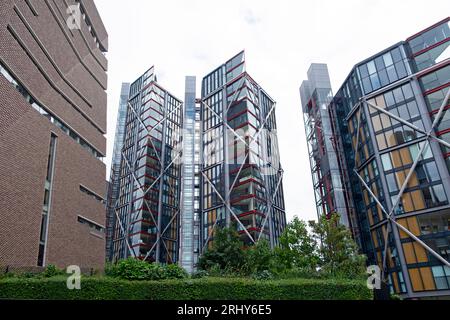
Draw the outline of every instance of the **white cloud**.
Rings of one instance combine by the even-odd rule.
[[[311,62],[328,62],[334,91],[336,91],[356,63],[442,19],[450,10],[450,2],[437,0],[421,1],[395,1],[385,0],[367,1],[355,0],[335,1],[331,0],[291,1],[247,0],[243,1],[181,0],[147,1],[143,0],[94,0],[109,33],[110,48],[107,56],[109,60],[108,121],[108,171],[111,156],[121,82],[133,81],[153,64],[161,84],[179,98],[184,99],[184,76],[196,75],[199,88],[201,78],[242,49],[246,49],[247,71],[277,102],[277,116],[281,158],[285,171],[284,188],[288,219],[298,214],[303,219],[314,219],[316,214],[298,89]]]

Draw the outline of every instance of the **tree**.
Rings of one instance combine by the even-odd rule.
[[[295,268],[306,270],[316,270],[319,260],[318,256],[316,252],[317,243],[314,239],[308,232],[306,223],[295,216],[294,218],[286,227],[279,240],[279,246],[275,250],[275,254],[277,262],[277,267],[279,271]]]
[[[250,247],[245,251],[246,255],[246,267],[244,271],[249,274],[259,273],[265,271],[272,271],[275,265],[274,260],[274,253],[271,248],[269,242],[265,240],[262,240]]]
[[[353,277],[365,274],[365,265],[366,257],[358,253],[358,247],[352,237],[351,233],[345,226],[340,223],[340,218],[339,214],[333,214],[328,218],[324,216],[317,222],[310,222],[310,226],[312,230],[313,236],[320,245],[318,252],[320,260],[319,264],[323,272],[328,273],[334,276]]]
[[[214,239],[212,247],[205,252],[200,258],[198,264],[199,269],[208,271],[216,267],[222,271],[240,273],[246,264],[245,254],[242,248],[243,244],[238,234],[234,229],[226,228],[217,228],[214,235]]]

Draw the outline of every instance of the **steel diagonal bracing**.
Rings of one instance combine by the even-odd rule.
[[[357,175],[363,186],[367,189],[369,193],[375,200],[380,207],[382,211],[385,215],[387,219],[393,223],[412,238],[420,244],[434,256],[446,265],[450,267],[450,263],[432,249],[405,227],[396,221],[396,220],[389,216],[389,214],[385,209],[378,199],[373,193],[362,177],[360,176],[356,170],[354,170],[355,174]]]
[[[253,243],[256,243],[252,236],[250,234],[247,229],[242,223],[234,212],[230,206],[224,199],[214,185],[203,171],[202,174],[207,181],[211,186],[220,199],[222,201],[233,216],[241,227],[243,228],[243,230],[249,238]]]
[[[147,260],[149,256],[154,250],[161,239],[163,237],[158,237],[157,239],[150,250],[147,253],[143,260]],[[181,209],[178,209],[176,213],[169,222],[161,234],[163,235],[169,228],[170,227],[172,223],[179,214]]]
[[[278,193],[284,175],[284,171],[281,171],[280,177],[279,177],[275,191],[271,199],[270,198],[270,203],[268,203],[268,210],[269,212],[267,213],[260,231],[257,242],[258,241],[260,241],[262,234],[269,217],[270,216],[272,215],[272,204],[275,198]]]
[[[136,177],[129,162],[124,153],[123,154],[123,158],[124,156],[125,163],[130,171],[132,176],[134,180],[139,186],[143,190],[144,186],[140,184],[139,180]],[[129,248],[130,246],[128,242],[128,231],[130,230],[131,224],[127,222],[127,219],[125,219],[127,232],[123,231],[125,236],[127,242]],[[156,229],[158,230],[157,222],[152,211],[152,210],[149,209],[150,213],[150,216],[154,224]],[[148,208],[151,208],[145,198],[144,197],[142,202],[146,204]],[[137,257],[133,249],[132,253],[134,257]],[[130,222],[134,219],[130,218]],[[139,212],[138,210],[135,212]],[[132,201],[128,202],[131,203]],[[120,224],[123,225],[123,223]]]
[[[223,117],[216,113],[211,107],[211,106],[204,101],[200,102],[209,109],[214,115],[216,117],[223,123],[227,125],[232,132],[238,137],[240,137],[232,128],[228,126],[227,122],[224,121]],[[214,223],[212,228],[208,235],[207,239],[202,249],[202,251],[203,251],[206,245],[207,245],[211,238],[214,230],[217,224],[219,217],[217,216]],[[227,114],[230,107],[236,100],[238,96],[237,94],[238,92],[240,93],[242,89],[242,86],[240,86],[240,89],[236,90],[234,94],[232,99],[229,104],[227,102]],[[208,183],[212,186],[216,193],[216,189],[209,180],[210,179],[207,179]],[[226,95],[223,100],[228,102]],[[246,145],[246,141],[241,139],[241,141],[243,141]],[[245,79],[245,75],[241,80],[243,80],[241,82]],[[219,197],[222,199],[221,195],[218,193]],[[242,166],[241,167],[239,171],[240,172],[241,172]],[[222,200],[225,204],[227,202],[223,200]],[[228,193],[229,195],[229,191],[227,191]]]
[[[404,120],[401,118],[384,109],[369,102],[367,102],[368,105],[373,108],[377,110],[403,124],[418,132],[426,136],[429,134],[424,130],[420,128],[409,122]],[[433,135],[430,135],[430,137],[446,147],[450,148],[450,143],[447,142]],[[434,124],[433,127],[434,129]]]
[[[383,279],[387,271],[387,258],[389,234],[392,232],[391,223],[395,225],[423,247],[427,251],[445,265],[450,267],[450,263],[444,258],[420,239],[412,232],[407,228],[397,222],[394,213],[401,200],[403,195],[406,190],[409,183],[414,174],[415,170],[421,159],[426,149],[430,147],[430,140],[432,139],[445,146],[450,148],[450,144],[432,134],[441,119],[450,98],[450,89],[449,89],[435,118],[429,131],[427,132],[423,130],[403,119],[374,104],[367,101],[360,103],[359,108],[357,135],[355,149],[355,166],[354,171],[361,183],[375,201],[385,215],[387,224],[384,240],[385,242],[385,246],[383,254]],[[420,146],[420,149],[396,198],[389,213],[379,199],[375,195],[365,181],[359,174],[357,170],[357,159],[359,152],[359,138],[361,122],[360,119],[361,113],[365,111],[361,108],[366,105],[375,109],[405,125],[425,135],[425,140],[419,142]]]
[[[146,135],[149,139],[151,143],[162,169],[160,174],[146,190],[145,184],[141,184],[135,174],[136,164],[140,158],[144,155],[143,152],[147,149],[144,145],[139,151],[136,150],[137,157],[132,165],[127,158],[123,150],[122,151],[122,156],[127,167],[130,172],[133,179],[143,194],[143,202],[149,209],[151,219],[157,232],[157,238],[150,251],[146,252],[145,261],[153,251],[173,222],[178,215],[179,209],[162,232],[158,225],[153,212],[145,197],[147,194],[158,181],[165,182],[161,179],[177,160],[181,155],[181,149],[177,154],[175,158],[165,167],[161,159],[153,142],[153,138],[150,133],[157,128],[161,124],[165,121],[183,105],[180,101],[173,110],[168,113],[153,127],[149,130],[139,115],[129,102],[126,106],[132,111],[135,116],[139,126],[143,128],[146,132]],[[131,253],[136,257],[136,255],[129,243],[128,235],[125,231],[125,228],[117,212],[117,201],[115,210],[117,218],[122,231],[125,235],[125,240]],[[171,261],[174,261],[163,238],[162,243],[166,250],[168,256]],[[172,195],[175,195],[176,193],[170,180],[168,184]],[[126,221],[126,230],[130,230],[131,224]],[[138,209],[133,217],[139,215],[139,211]],[[134,221],[136,219],[131,218],[130,221]]]
[[[361,119],[361,115],[363,111],[361,108],[361,103],[358,103],[357,108],[359,109],[355,112],[358,112],[357,117],[357,133],[355,145],[355,168],[357,165],[357,163],[359,159],[359,145],[360,133]]]
[[[274,103],[264,120],[260,127],[254,136],[248,136],[252,140],[248,143],[232,128],[228,124],[215,110],[204,101],[201,102],[214,114],[215,118],[216,117],[241,141],[245,144],[246,148],[245,155],[244,159],[233,182],[231,186],[227,191],[228,196],[234,188],[239,176],[243,169],[247,159],[251,153],[250,144],[257,141],[262,131],[276,107],[276,103]],[[217,190],[208,177],[205,177],[209,185],[210,184],[221,200],[227,207],[234,217],[240,224],[253,243],[256,241],[251,236],[247,230],[239,219]],[[217,225],[219,217],[217,216],[210,232],[209,233],[202,250],[202,252],[210,240]],[[279,190],[282,181],[283,173],[282,173],[278,180],[276,189],[273,196],[272,201],[273,202]],[[260,240],[262,233],[272,208],[268,208],[270,212],[266,214],[264,223],[259,235],[257,242]],[[235,95],[229,105],[228,105],[226,110],[228,111],[230,107],[235,101],[237,97],[236,93],[242,91],[243,86],[241,85],[240,89],[236,90]],[[245,85],[245,75],[242,79]],[[265,184],[266,189],[267,191],[267,187]],[[202,172],[203,176],[205,174]]]
[[[252,242],[255,243],[254,239],[248,232],[229,205],[224,199],[206,175],[202,171],[202,175],[204,175],[209,185],[210,184],[214,191],[232,214],[241,226],[245,231],[245,232],[249,237]],[[223,118],[223,117],[218,114],[211,106],[204,101],[201,103],[208,108],[214,115],[217,118],[238,138],[247,146],[247,142],[232,128],[228,124]],[[227,108],[226,109],[227,113],[232,104],[235,103],[243,87],[241,84],[234,94],[232,100],[228,103],[228,97],[225,96],[224,100],[227,104]],[[213,227],[209,233],[202,250],[203,252],[204,247],[207,245],[211,238],[214,230],[217,224],[219,217],[217,216],[214,223]],[[241,83],[244,82],[245,84],[245,75],[241,78]],[[228,197],[232,188],[226,191]],[[227,148],[229,146],[224,146]],[[239,171],[243,168],[241,167]],[[228,159],[225,160],[228,161]]]

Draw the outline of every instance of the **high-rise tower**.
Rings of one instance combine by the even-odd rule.
[[[178,263],[189,272],[194,271],[199,257],[214,240],[214,230],[219,227],[232,226],[236,228],[245,244],[250,245],[265,239],[274,247],[286,224],[282,181],[283,175],[279,154],[274,101],[245,71],[244,51],[202,79],[202,98],[196,98],[196,77],[186,77],[184,109],[182,103],[159,86],[151,69],[130,86],[125,124],[125,137],[121,155],[119,188],[120,192],[111,219],[116,219],[112,249],[114,261],[131,256],[149,261],[156,261],[164,263]]]
[[[181,158],[182,102],[176,98],[158,84],[152,67],[134,82],[130,87],[127,106],[125,129],[125,137],[121,154],[119,196],[113,212],[116,221],[114,231],[112,260],[116,261],[130,256],[149,261],[154,261],[164,263],[173,263],[178,261],[179,217],[181,194]]]
[[[370,263],[378,265],[382,271],[383,278],[393,292],[407,298],[450,297],[450,160],[450,112],[450,17],[434,25],[374,55],[356,65],[327,107],[335,134],[332,138],[336,143],[337,158],[344,173],[341,177],[351,200],[348,204],[347,213],[354,207],[359,234],[357,238]],[[309,105],[309,101],[302,96],[302,106]]]
[[[214,241],[214,229],[219,226],[228,226],[235,225],[245,243],[250,245],[262,239],[268,240],[272,247],[276,245],[286,223],[282,182],[283,172],[280,162],[277,136],[276,133],[275,102],[245,71],[244,51],[240,53],[216,69],[204,78],[202,84],[201,113],[201,154],[202,158],[201,173],[201,251],[205,250]]]

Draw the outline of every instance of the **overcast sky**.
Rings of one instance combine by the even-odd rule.
[[[450,0],[406,1],[382,0],[313,0],[309,1],[287,0],[221,0],[94,0],[109,34],[109,51],[107,55],[109,61],[108,116],[108,147],[107,168],[109,172],[121,83],[133,81],[154,64],[159,83],[180,99],[184,99],[184,79],[187,74],[197,76],[198,89],[202,77],[242,50],[246,51],[247,71],[277,102],[276,112],[280,145],[281,161],[285,171],[284,188],[288,220],[296,215],[306,220],[316,219],[316,213],[298,88],[305,76],[311,62],[328,63],[334,93],[338,89],[356,63],[388,47],[445,18],[450,12]]]

